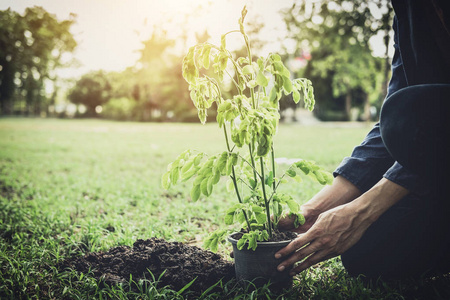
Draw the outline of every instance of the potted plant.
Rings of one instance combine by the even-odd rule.
[[[231,234],[229,229],[221,229],[214,232],[204,241],[204,246],[214,251],[218,251],[218,245],[227,239],[233,244],[237,278],[241,281],[251,281],[257,277],[264,278],[260,283],[277,282],[282,286],[289,285],[291,281],[287,270],[282,274],[275,270],[279,262],[274,259],[274,253],[289,243],[293,237],[284,238],[279,242],[277,227],[280,218],[287,215],[294,219],[297,227],[305,222],[298,203],[289,195],[279,192],[279,186],[290,178],[297,182],[301,181],[301,175],[307,175],[322,184],[331,184],[333,176],[311,161],[301,160],[296,162],[280,174],[276,164],[273,141],[276,134],[280,116],[278,103],[282,95],[291,95],[296,104],[302,99],[307,109],[312,110],[314,106],[313,88],[311,82],[304,78],[292,79],[289,71],[284,65],[279,55],[275,54],[257,58],[253,56],[249,40],[244,28],[244,21],[247,11],[244,6],[239,23],[239,29],[222,35],[221,45],[217,46],[207,42],[191,47],[183,60],[183,76],[189,84],[190,95],[202,124],[206,122],[207,110],[214,106],[217,110],[217,123],[223,132],[226,149],[221,153],[213,155],[187,150],[180,155],[168,166],[167,171],[162,177],[162,186],[167,189],[178,182],[194,179],[190,194],[193,201],[197,201],[202,195],[209,197],[222,176],[229,176],[229,187],[234,190],[237,201],[225,212],[224,219],[226,225],[239,224],[242,230]],[[227,35],[236,33],[241,35],[247,50],[246,57],[234,57],[226,46]],[[236,94],[224,99],[228,82],[235,86]],[[262,261],[258,262],[258,252],[262,252]],[[213,74],[204,72],[211,69]],[[268,270],[261,269],[267,266]]]

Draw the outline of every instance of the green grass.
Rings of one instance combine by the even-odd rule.
[[[219,212],[235,200],[230,198],[223,183],[209,199],[190,202],[188,182],[165,192],[160,186],[160,178],[169,162],[185,149],[198,149],[213,154],[224,150],[222,133],[215,125],[123,123],[93,120],[11,119],[0,119],[0,298],[12,299],[23,298],[56,299],[117,298],[180,299],[184,297],[151,281],[141,283],[141,292],[132,291],[122,286],[103,287],[88,274],[58,271],[56,264],[67,257],[103,250],[120,245],[132,245],[136,239],[155,237],[201,245],[201,240],[221,223],[223,216]],[[369,125],[351,128],[305,127],[294,125],[281,125],[277,138],[277,157],[313,159],[331,172],[342,158],[350,154],[354,145],[358,144],[369,130]],[[294,288],[278,298],[330,299],[379,298],[402,299],[402,293],[411,289],[409,284],[368,286],[358,279],[349,278],[338,259],[333,259],[299,275]],[[205,294],[204,298],[230,298],[245,299],[274,298],[266,288],[245,292],[232,283],[223,283],[223,292]],[[305,202],[321,188],[316,184],[307,182],[286,188],[298,197],[298,202]],[[220,250],[226,256],[230,249],[226,246]]]

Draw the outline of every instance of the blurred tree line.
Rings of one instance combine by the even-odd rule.
[[[386,94],[390,68],[390,59],[388,55],[388,48],[393,17],[393,10],[388,0],[314,1],[301,0],[283,13],[285,22],[289,33],[288,37],[296,42],[297,56],[301,56],[304,49],[308,49],[311,59],[306,66],[299,71],[297,76],[310,78],[315,88],[316,104],[315,113],[321,120],[338,120],[342,121],[354,119],[367,120],[374,118],[372,108],[379,109]],[[381,34],[386,48],[384,58],[374,57],[369,42],[376,34]]]
[[[382,34],[387,48],[390,36],[393,13],[388,0],[357,0],[351,1],[333,0],[299,0],[291,7],[281,12],[287,28],[287,38],[295,44],[294,51],[285,49],[282,56],[297,77],[309,77],[313,82],[316,98],[316,116],[323,120],[348,120],[352,119],[367,120],[374,116],[371,107],[380,107],[385,94],[391,64],[386,50],[385,58],[374,57],[369,42],[376,34]],[[149,39],[143,41],[139,61],[122,72],[94,71],[84,75],[76,81],[66,97],[74,104],[82,104],[85,109],[79,115],[120,120],[153,121],[197,121],[197,114],[189,96],[188,87],[181,75],[182,55],[174,54],[175,43],[160,29],[153,32]],[[61,65],[60,58],[52,54],[73,51],[76,43],[68,30],[74,19],[59,22],[41,8],[27,9],[23,17],[9,10],[0,12],[0,41],[1,45],[0,66],[0,96],[3,114],[9,113],[19,102],[27,113],[37,113],[52,103],[52,99],[42,92],[42,80],[51,79],[51,71]],[[252,43],[257,52],[265,45],[258,34],[263,24],[256,22],[248,25]],[[48,21],[32,25],[32,14],[44,16]],[[210,37],[206,31],[202,34],[196,34],[197,42],[206,42]],[[283,110],[292,107],[290,99],[284,99],[279,106]],[[45,46],[31,46],[44,39],[42,32],[49,32]],[[33,37],[33,44],[29,41],[27,36]],[[37,49],[46,55],[37,55]],[[209,117],[214,120],[214,114],[210,112]],[[236,55],[244,50],[237,49]]]
[[[73,14],[69,20],[59,21],[41,7],[26,8],[23,16],[9,9],[0,12],[0,110],[3,115],[17,114],[30,115],[39,115],[44,112],[54,103],[57,90],[55,69],[66,65],[64,55],[73,51],[77,44],[74,38],[70,32],[70,28],[76,18]]]

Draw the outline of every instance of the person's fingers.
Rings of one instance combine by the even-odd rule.
[[[301,272],[318,263],[326,260],[336,256],[335,254],[326,254],[328,253],[326,249],[324,249],[313,254],[300,263],[294,268],[289,272],[290,276],[293,276]]]
[[[278,229],[285,231],[295,229],[294,222],[295,218],[287,214],[283,216],[278,220]]]
[[[321,244],[317,241],[313,241],[313,242],[297,251],[290,256],[277,267],[279,271],[282,271],[300,261],[301,261],[312,254],[317,252],[321,250]]]
[[[307,243],[307,234],[300,234],[291,242],[285,247],[279,251],[275,254],[275,258],[279,259],[280,258],[287,256],[293,252],[305,246],[309,241]]]

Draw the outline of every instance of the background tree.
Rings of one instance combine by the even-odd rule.
[[[10,114],[12,109],[12,101],[14,93],[16,90],[15,74],[20,68],[21,62],[20,64],[21,59],[20,52],[17,52],[16,47],[16,42],[21,45],[24,44],[25,35],[24,34],[25,28],[20,15],[9,9],[4,11],[0,11],[0,106],[2,114]]]
[[[87,110],[86,112],[87,116],[93,117],[97,116],[96,107],[105,104],[111,97],[111,92],[112,88],[110,83],[105,72],[101,71],[96,71],[84,75],[77,81],[75,85],[69,93],[68,98],[72,103],[77,104],[81,104],[85,106]]]
[[[386,21],[382,16],[378,16],[373,12],[377,9],[385,14],[391,13],[388,1],[382,0],[369,1],[365,0],[345,1],[340,0],[330,1],[318,1],[312,2],[301,0],[283,13],[285,22],[291,39],[296,41],[298,51],[305,49],[311,51],[312,59],[306,68],[302,71],[304,76],[312,79],[315,87],[317,106],[315,111],[324,119],[328,111],[341,111],[344,119],[349,120],[351,107],[358,105],[364,108],[363,118],[369,118],[370,101],[376,102],[382,94],[381,90],[383,79],[382,73],[383,67],[382,60],[373,56],[369,41],[374,36],[381,30],[386,30]]]
[[[175,44],[173,40],[168,39],[166,31],[155,28],[150,38],[142,42],[143,47],[140,51],[140,57],[137,64],[136,79],[136,88],[139,92],[136,95],[138,99],[140,110],[139,120],[148,121],[157,118],[164,117],[166,113],[164,109],[164,100],[162,91],[162,87],[166,85],[169,79],[164,77],[163,73],[174,64],[169,51]]]
[[[69,20],[58,21],[55,16],[47,12],[41,7],[26,8],[23,16],[10,10],[0,11],[0,98],[2,114],[9,114],[15,109],[26,114],[39,114],[49,104],[45,90],[46,85],[57,80],[56,69],[64,66],[63,55],[72,52],[77,44],[70,31],[71,27],[75,20],[75,16],[71,15]]]

